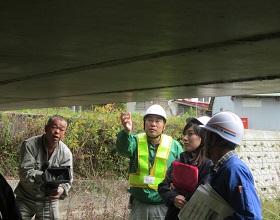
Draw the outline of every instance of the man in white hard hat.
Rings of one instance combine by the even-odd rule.
[[[226,200],[235,211],[234,214],[225,219],[235,219],[258,220],[262,219],[261,212],[261,204],[255,189],[254,180],[252,173],[246,164],[238,158],[235,148],[241,144],[244,131],[243,123],[237,115],[231,112],[219,112],[211,117],[211,118],[205,126],[201,125],[207,131],[205,143],[206,149],[206,153],[211,160],[213,161],[214,165],[212,168],[211,173],[210,184],[214,190],[218,192],[220,196]]]
[[[145,133],[143,133],[136,135],[131,134],[132,130],[132,124],[131,113],[122,112],[120,118],[124,129],[118,133],[116,144],[117,151],[122,155],[130,159],[129,169],[130,169],[128,193],[130,193],[130,207],[131,209],[129,219],[132,220],[164,219],[167,209],[167,208],[163,203],[162,199],[158,192],[158,184],[165,178],[166,171],[174,160],[179,157],[180,153],[183,152],[182,146],[179,142],[164,134],[163,133],[166,127],[166,111],[159,105],[152,105],[147,110],[144,116],[144,127]]]

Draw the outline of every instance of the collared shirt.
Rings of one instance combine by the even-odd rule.
[[[230,151],[227,153],[221,158],[220,159],[217,163],[211,166],[211,170],[210,174],[211,176],[215,175],[223,164],[231,157],[238,154],[237,153],[235,150],[231,150],[233,151]]]

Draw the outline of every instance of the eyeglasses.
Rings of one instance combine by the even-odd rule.
[[[146,118],[146,120],[144,120],[148,123],[152,123],[151,124],[154,122],[157,124],[162,124],[163,123],[163,119],[157,118]]]

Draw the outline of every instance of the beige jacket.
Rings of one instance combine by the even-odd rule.
[[[73,178],[73,159],[72,154],[69,148],[68,148],[61,140],[51,156],[49,160],[46,158],[48,158],[46,146],[44,142],[44,135],[32,137],[26,140],[21,144],[20,155],[20,159],[19,174],[20,180],[15,190],[15,193],[18,198],[26,199],[34,201],[45,200],[44,193],[40,190],[40,186],[43,182],[43,177],[42,179],[44,165],[47,161],[49,162],[49,166],[55,167],[66,166],[70,166],[72,179],[70,183],[64,183],[59,185],[60,188],[63,188],[63,192],[60,199],[63,199],[67,196],[72,184]]]

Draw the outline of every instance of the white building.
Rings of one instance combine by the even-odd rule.
[[[183,115],[187,112],[189,112],[191,107],[196,113],[196,116],[206,115],[206,111],[208,110],[210,100],[210,96],[206,98],[199,98],[183,99],[179,99],[169,100],[157,102],[150,101],[142,102],[131,102],[127,103],[127,111],[131,112],[135,112],[144,115],[144,114],[148,107],[154,104],[159,104],[166,110],[167,116],[176,115]]]
[[[280,94],[269,94],[265,95],[261,95],[243,96],[235,96],[215,97],[212,111],[212,115],[218,112],[225,111],[231,111],[237,114],[241,118],[243,119],[244,127],[250,129],[270,131],[280,131]]]

